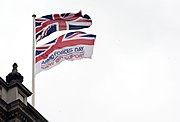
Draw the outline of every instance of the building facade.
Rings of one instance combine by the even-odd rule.
[[[18,72],[17,71],[17,65],[18,64],[14,63],[12,72],[7,75],[6,77],[6,81],[4,81],[0,76],[0,122],[48,122],[36,109],[27,102],[27,98],[33,94],[22,84],[23,80],[23,76]]]

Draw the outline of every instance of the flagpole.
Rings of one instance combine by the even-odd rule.
[[[32,15],[33,19],[33,44],[32,48],[33,46],[32,53],[32,94],[33,92],[32,97],[32,105],[34,108],[35,104],[35,39],[36,41],[35,34],[35,19],[36,15],[34,14]]]

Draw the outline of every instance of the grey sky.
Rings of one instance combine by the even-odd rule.
[[[32,34],[33,27],[32,14],[36,14],[38,17],[49,14],[70,12],[75,13],[82,9],[82,14],[87,14],[92,18],[93,24],[90,28],[81,30],[88,33],[97,34],[92,59],[85,59],[73,61],[65,61],[50,70],[39,73],[36,77],[36,109],[46,118],[51,122],[180,122],[180,89],[180,62],[180,4],[180,0],[122,0],[124,1],[116,0],[107,1],[77,0],[71,1],[61,0],[57,1],[41,0],[24,1],[22,0],[0,0],[0,14],[1,18],[0,23],[1,43],[2,45],[0,49],[1,54],[0,69],[0,77],[4,78],[12,69],[12,65],[15,61],[19,65],[18,70],[24,77],[24,85],[31,90]],[[55,33],[58,34],[67,33],[67,31]],[[31,97],[27,100],[31,103]]]

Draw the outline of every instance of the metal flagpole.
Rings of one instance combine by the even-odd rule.
[[[32,53],[32,94],[33,92],[32,97],[32,105],[34,108],[35,104],[35,39],[36,41],[35,34],[35,19],[36,15],[34,14],[32,15],[33,19],[33,44],[32,48],[33,46]]]

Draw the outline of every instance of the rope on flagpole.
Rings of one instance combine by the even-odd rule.
[[[32,94],[33,92],[32,97],[32,106],[35,107],[35,39],[36,41],[35,34],[35,21],[36,15],[34,14],[32,15],[33,19],[33,44],[32,48],[33,46],[32,53]]]

